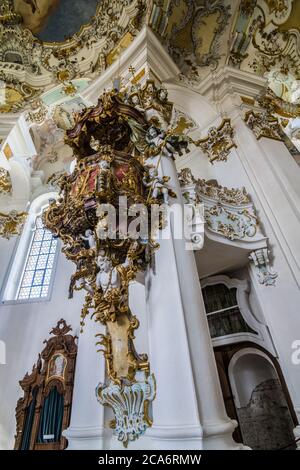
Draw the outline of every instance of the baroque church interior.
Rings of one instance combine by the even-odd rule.
[[[0,435],[0,448],[21,450],[106,449],[276,450],[300,448],[300,242],[300,0],[0,0]],[[175,221],[184,220],[184,233],[177,237]],[[109,208],[114,207],[118,225],[110,224]],[[140,229],[144,221],[151,222],[151,231],[144,235]],[[122,218],[124,211],[132,224],[124,230]],[[152,224],[153,207],[164,209]],[[134,220],[140,210],[144,218]]]

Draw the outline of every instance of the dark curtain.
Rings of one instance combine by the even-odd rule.
[[[45,398],[43,406],[40,417],[40,421],[37,442],[40,443],[58,442],[61,436],[63,416],[64,412],[64,399],[63,395],[59,393],[56,387],[54,386],[46,398]],[[44,435],[54,435],[54,439],[44,439]]]
[[[32,428],[34,417],[35,412],[36,400],[38,389],[38,387],[35,387],[32,393],[32,399],[28,407],[27,407],[24,426],[22,435],[22,439],[21,443],[20,450],[29,450]]]

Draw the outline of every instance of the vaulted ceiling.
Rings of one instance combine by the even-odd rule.
[[[178,79],[194,87],[206,76],[225,65],[268,77],[270,86],[279,97],[291,102],[298,100],[297,88],[300,77],[300,2],[296,0],[159,0],[152,1],[140,0],[72,0],[2,0],[0,7],[0,113],[18,112],[25,108],[34,113],[38,97],[42,95],[45,107],[58,98],[74,96],[107,68],[131,42],[146,23],[151,27],[179,67],[181,72]]]

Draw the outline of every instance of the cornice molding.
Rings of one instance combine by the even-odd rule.
[[[142,84],[149,76],[161,82],[168,81],[176,77],[179,73],[179,69],[170,56],[163,47],[155,35],[148,26],[144,27],[131,44],[123,53],[118,61],[116,61],[97,78],[81,95],[86,100],[93,104],[96,101],[103,90],[111,87],[114,78],[121,76],[125,86],[132,78],[132,76],[128,69],[133,65],[137,73],[145,67],[145,73],[140,83]]]
[[[256,98],[267,86],[267,79],[260,77],[253,73],[246,72],[233,68],[229,66],[225,66],[214,74],[210,74],[198,84],[197,91],[211,100],[217,101],[221,101],[229,94],[235,93],[241,95],[245,95],[249,97]]]

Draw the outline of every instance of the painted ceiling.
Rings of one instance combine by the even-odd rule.
[[[34,175],[43,175],[43,184],[54,186],[60,174],[69,171],[73,158],[70,148],[64,143],[64,130],[74,126],[74,112],[83,110],[85,106],[79,93],[89,86],[128,47],[144,25],[148,25],[179,67],[178,81],[197,89],[202,79],[217,72],[221,67],[228,66],[268,78],[269,89],[262,99],[264,107],[286,118],[300,114],[300,0],[85,0],[0,0],[0,131],[4,129],[2,146],[0,153],[4,167],[0,169],[2,180],[9,181],[8,167],[15,155],[5,139],[10,119],[15,120],[22,111],[30,127],[30,132],[36,153],[29,158],[28,163]],[[12,198],[9,183],[6,195],[0,197],[4,208]]]
[[[179,0],[175,2],[155,2],[151,17],[151,26],[161,38],[167,49],[179,66],[182,72],[182,80],[186,81],[189,85],[196,86],[203,77],[222,66],[227,65],[246,71],[270,78],[270,83],[277,82],[274,86],[276,94],[280,92],[283,98],[291,100],[290,87],[298,85],[294,82],[300,79],[300,0],[294,0],[183,0]],[[285,82],[284,89],[279,90],[278,82]]]
[[[101,3],[97,0],[14,0],[14,10],[22,16],[23,23],[24,27],[28,28],[36,37],[45,42],[62,42],[70,38],[76,33],[80,31],[81,26],[90,22],[92,17],[96,14],[97,8]]]
[[[55,89],[56,96],[74,96],[78,90],[85,86],[106,69],[131,42],[143,25],[147,22],[179,67],[181,72],[178,79],[196,88],[201,79],[226,65],[267,77],[272,90],[279,98],[294,104],[300,100],[300,0],[175,0],[156,0],[152,1],[140,0],[9,0],[0,0],[0,113],[16,112],[36,105],[37,99]]]
[[[40,95],[61,84],[66,95],[73,95],[76,88],[73,81],[81,78],[90,79],[100,74],[111,62],[110,58],[114,57],[116,47],[120,51],[128,45],[141,28],[146,10],[146,0],[140,0],[54,0],[1,0],[0,5],[0,84],[5,85],[4,98],[0,102],[0,112],[18,112],[35,101]]]

